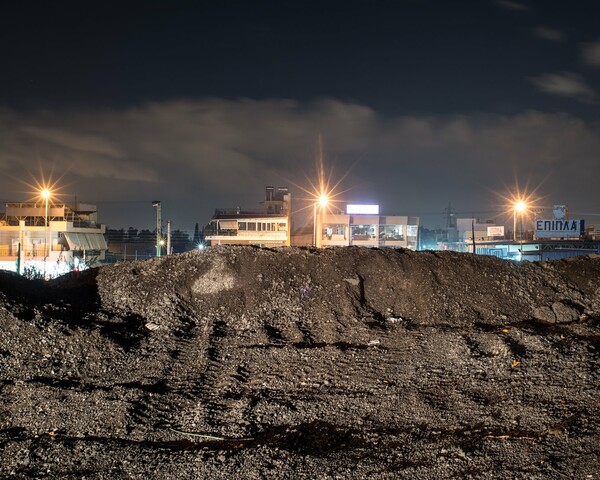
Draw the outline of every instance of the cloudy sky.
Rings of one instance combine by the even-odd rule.
[[[43,177],[57,180],[64,200],[78,199],[99,204],[101,221],[112,227],[152,227],[154,216],[151,200],[162,200],[164,220],[171,219],[175,228],[192,231],[195,223],[205,224],[216,207],[257,207],[266,185],[290,186],[297,210],[306,205],[303,190],[315,176],[319,136],[322,140],[325,167],[335,181],[342,178],[343,198],[356,203],[379,203],[383,213],[419,215],[426,226],[443,225],[442,211],[451,202],[459,215],[492,218],[505,209],[506,197],[517,188],[535,192],[538,205],[568,204],[572,217],[583,216],[600,225],[600,105],[600,6],[596,0],[529,0],[259,1],[35,2],[23,0],[0,7],[0,202],[30,200],[31,184]]]

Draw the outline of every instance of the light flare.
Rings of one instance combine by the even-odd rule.
[[[15,199],[26,203],[33,202],[44,201],[48,200],[51,205],[54,205],[54,200],[62,196],[61,189],[66,186],[63,180],[68,171],[68,169],[61,175],[54,179],[54,168],[52,168],[49,175],[46,175],[41,165],[39,167],[39,173],[36,177],[32,172],[27,172],[32,180],[27,181],[17,177],[12,177],[18,182],[26,186],[28,190],[21,192],[27,196],[25,199]]]
[[[500,207],[502,210],[499,216],[503,218],[504,223],[512,222],[515,216],[518,215],[522,218],[526,219],[531,216],[540,213],[543,208],[543,201],[545,197],[541,197],[538,192],[541,186],[541,184],[534,188],[530,188],[528,181],[524,188],[521,188],[516,180],[513,188],[507,187],[508,194],[504,194],[494,191],[493,193],[502,198],[502,203]]]
[[[528,207],[527,203],[523,200],[517,200],[514,205],[514,210],[518,213],[523,213],[526,211]]]
[[[316,179],[312,179],[305,173],[308,187],[289,182],[307,195],[298,199],[305,202],[304,206],[294,211],[296,213],[313,209],[315,206],[322,209],[326,209],[329,213],[333,213],[337,212],[344,200],[340,197],[350,189],[340,190],[340,186],[352,169],[348,169],[337,181],[333,181],[333,168],[326,174],[324,163],[322,141],[319,135],[319,150],[317,158],[317,174]]]

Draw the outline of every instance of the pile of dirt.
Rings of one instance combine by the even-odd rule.
[[[249,247],[215,247],[206,250],[146,261],[117,264],[40,283],[0,271],[0,477],[5,478],[518,478],[596,478],[600,469],[600,255],[555,262],[521,264],[468,254],[346,248],[322,250],[289,248],[274,250]]]

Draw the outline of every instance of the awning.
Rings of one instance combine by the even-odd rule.
[[[103,234],[99,233],[98,234],[92,233],[83,233],[65,232],[64,235],[68,243],[70,250],[107,250],[107,245]]]

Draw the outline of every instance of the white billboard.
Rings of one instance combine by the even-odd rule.
[[[567,207],[564,205],[554,205],[553,208],[553,215],[555,220],[565,220],[566,218]]]
[[[487,229],[487,236],[490,237],[499,237],[504,236],[504,226],[488,226]]]
[[[379,215],[379,205],[352,205],[348,204],[346,208],[346,214],[362,214]]]
[[[584,220],[562,220],[538,219],[535,223],[535,232],[536,238],[577,238],[584,234],[585,230]]]

